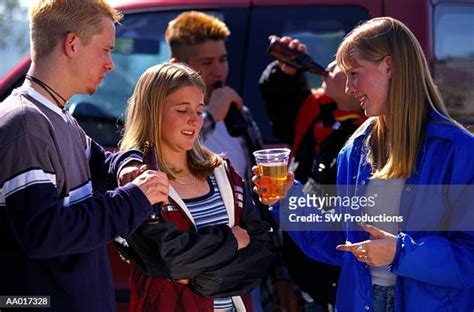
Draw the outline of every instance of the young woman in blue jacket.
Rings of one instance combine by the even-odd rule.
[[[290,235],[305,253],[314,259],[342,266],[337,295],[336,311],[474,311],[474,186],[474,137],[449,116],[439,92],[431,77],[422,49],[412,32],[400,21],[386,16],[365,22],[348,34],[338,48],[337,62],[347,75],[346,93],[355,96],[369,118],[348,141],[338,156],[338,198],[380,195],[373,207],[364,206],[361,210],[339,204],[334,214],[366,217],[372,225],[356,225],[357,218],[331,224],[320,222],[305,227],[312,231],[289,231]],[[272,211],[283,225],[288,203],[295,203],[292,197],[305,197],[297,181],[286,198]],[[300,203],[297,210],[299,214],[323,212]],[[396,216],[396,222],[385,222],[381,219],[370,218],[376,216]],[[255,181],[259,192],[257,177]]]

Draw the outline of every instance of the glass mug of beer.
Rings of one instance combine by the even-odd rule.
[[[258,195],[264,200],[273,201],[286,197],[285,187],[287,182],[287,173],[288,161],[290,150],[286,148],[274,148],[270,149],[264,149],[253,152],[258,168],[257,175],[261,177],[260,186],[266,190]]]

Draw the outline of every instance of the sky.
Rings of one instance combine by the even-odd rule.
[[[11,21],[10,25],[15,25],[11,33],[4,38],[6,42],[6,46],[0,46],[0,58],[3,62],[0,62],[0,77],[7,73],[10,69],[29,53],[28,34],[28,9],[36,0],[19,0],[20,6],[25,8],[23,14],[16,14],[12,17],[14,21]],[[119,0],[109,0],[108,3],[114,4],[121,1]],[[1,11],[0,14],[4,14]]]

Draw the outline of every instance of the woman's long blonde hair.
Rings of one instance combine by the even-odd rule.
[[[205,85],[200,75],[188,66],[180,63],[166,63],[153,66],[146,70],[139,79],[135,87],[133,94],[129,100],[126,112],[126,120],[123,138],[120,143],[120,150],[137,149],[142,150],[145,141],[149,141],[154,143],[157,151],[159,168],[171,178],[175,178],[179,175],[179,171],[175,168],[171,168],[163,161],[162,144],[162,119],[164,102],[166,97],[178,89],[188,86],[196,86],[205,93]],[[187,160],[190,171],[196,176],[201,177],[205,177],[212,173],[213,169],[222,163],[222,159],[204,147],[199,139],[195,139],[193,148],[187,152]]]
[[[387,179],[394,178],[408,178],[414,169],[417,153],[422,143],[424,129],[429,116],[430,108],[444,116],[449,120],[455,122],[449,115],[437,87],[433,82],[425,56],[419,43],[413,34],[401,21],[388,17],[380,17],[368,21],[355,28],[345,38],[338,49],[336,58],[339,66],[346,72],[358,65],[353,56],[371,62],[381,62],[385,56],[391,56],[392,64],[392,74],[388,98],[389,112],[388,120],[389,129],[385,123],[383,116],[372,117],[369,121],[373,124],[366,142],[370,146],[368,160],[373,169],[373,178]],[[386,142],[390,142],[390,146],[386,146]]]

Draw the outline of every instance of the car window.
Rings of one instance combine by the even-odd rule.
[[[227,83],[243,96],[246,105],[250,107],[262,131],[265,141],[270,142],[274,141],[265,109],[258,88],[258,80],[264,68],[272,60],[265,55],[268,43],[267,38],[270,34],[289,35],[300,39],[307,44],[309,52],[316,62],[325,65],[333,59],[338,45],[345,34],[361,21],[369,18],[366,10],[357,6],[305,6],[301,7],[255,8],[250,9],[245,7],[201,10],[217,16],[225,21],[231,31],[231,35],[226,43],[230,69]],[[164,33],[168,23],[179,14],[182,10],[164,10],[152,12],[126,14],[121,26],[117,26],[116,47],[112,54],[116,68],[106,76],[94,95],[76,95],[70,99],[68,107],[86,132],[102,145],[113,146],[117,144],[127,102],[141,73],[148,67],[169,60],[169,51],[164,39]],[[310,87],[318,87],[322,80],[317,76],[307,74]]]
[[[272,136],[269,121],[258,88],[258,80],[263,70],[273,59],[266,56],[266,50],[268,46],[268,35],[275,34],[281,36],[287,35],[299,39],[308,46],[308,52],[317,63],[325,66],[334,59],[337,48],[343,37],[361,21],[368,19],[368,14],[366,10],[357,6],[306,6],[300,7],[258,8],[253,10],[250,23],[249,42],[245,61],[244,94],[245,103],[249,106],[256,117],[266,142],[276,141]],[[311,88],[319,87],[322,81],[320,77],[307,73],[306,77]]]
[[[229,8],[202,11],[215,15],[224,20],[231,31],[231,35],[226,43],[229,56],[229,72],[228,83],[243,96],[245,104],[250,107],[262,131],[265,141],[269,142],[273,141],[268,119],[258,89],[258,78],[265,67],[271,60],[266,56],[267,38],[269,34],[289,35],[299,38],[308,45],[308,49],[315,61],[325,65],[333,59],[338,45],[345,34],[361,21],[368,18],[368,13],[362,8],[355,6],[335,6],[331,7],[307,6],[303,7],[256,8],[250,10],[246,8]],[[92,97],[85,95],[76,95],[70,101],[70,110],[89,135],[104,145],[115,145],[120,137],[120,127],[123,121],[127,100],[133,92],[133,88],[141,73],[149,67],[169,59],[169,51],[164,38],[164,33],[169,21],[176,17],[182,11],[175,10],[130,14],[126,15],[121,26],[117,27],[116,48],[112,55],[116,68],[106,78]],[[311,87],[318,87],[322,79],[313,75],[307,75]]]
[[[450,4],[441,3],[435,6],[434,11],[434,77],[452,116],[465,125],[473,127],[474,123],[474,24],[474,5],[450,3]]]
[[[173,19],[183,11],[165,11],[130,14],[125,15],[124,19],[116,29],[116,46],[112,53],[112,57],[115,67],[113,71],[107,74],[105,79],[99,86],[95,94],[91,96],[82,94],[73,96],[68,103],[68,109],[88,134],[102,145],[114,147],[120,138],[120,132],[124,119],[124,113],[128,100],[139,77],[148,67],[170,60],[170,53],[165,38],[165,31],[169,21]],[[223,20],[228,24],[235,24],[239,14],[235,14],[234,10],[208,10],[204,12],[214,15]],[[229,62],[238,62],[237,57],[239,53],[233,51],[233,56],[229,56]],[[231,40],[239,40],[239,35],[233,35]],[[239,71],[234,71],[234,75],[238,75]]]

